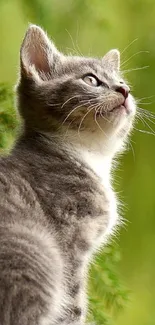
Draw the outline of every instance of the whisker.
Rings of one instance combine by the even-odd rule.
[[[154,136],[155,134],[149,131],[138,129],[134,127],[135,130],[141,132],[142,133],[149,134]]]
[[[81,100],[79,105],[73,108],[68,114],[63,121],[61,125],[63,125],[72,113],[79,108],[80,108],[85,105],[91,104],[92,102],[92,105],[95,105],[94,101],[93,103],[94,99],[85,100],[87,99],[83,100]],[[72,96],[74,97],[69,98],[62,106],[61,108],[65,105],[72,99],[76,96]]]
[[[136,102],[139,103],[141,104],[139,105],[150,105],[154,103],[155,101],[151,102],[144,102],[146,103],[140,102]]]
[[[89,108],[89,109],[86,113],[82,118],[79,125],[78,130],[78,135],[81,139],[80,134],[80,130],[83,122],[87,115],[94,109],[94,105],[91,105]],[[93,106],[93,107],[92,108],[92,106]]]
[[[148,118],[146,117],[148,117],[154,120],[155,119],[155,115],[152,115],[150,112],[149,114],[144,112],[141,112],[141,116]]]
[[[132,58],[139,54],[144,53],[149,53],[149,51],[139,51],[135,53],[126,60],[123,62],[122,61],[121,67],[125,65],[125,64],[131,60],[131,58]]]
[[[64,141],[67,136],[67,134],[69,130],[70,125],[76,120],[75,116],[68,125],[67,129],[64,135],[63,139]]]
[[[53,106],[54,107],[55,106],[59,106],[63,104],[61,103],[51,103],[47,101],[46,100],[46,104],[49,106]]]
[[[111,123],[111,121],[104,116],[102,112],[102,105],[100,109],[100,114],[103,119],[109,123]]]
[[[142,116],[137,114],[137,120],[141,121],[144,126],[146,126],[143,119],[142,120]]]
[[[140,118],[141,116],[142,119],[145,118],[151,122],[153,124],[155,124],[155,122],[150,119],[152,118],[148,115],[144,114],[140,114],[140,113],[139,111],[137,116]],[[154,116],[154,118],[155,118],[155,117]]]
[[[79,108],[83,106],[83,103],[79,105],[72,109],[67,116],[66,116],[61,125],[63,125],[72,113]]]
[[[155,113],[144,109],[140,107],[137,107],[137,112],[139,112],[141,116],[142,115],[149,116],[150,117],[154,119],[155,119]]]
[[[134,160],[135,163],[135,154],[134,149],[130,140],[128,141],[130,142],[128,142],[131,148]]]
[[[84,56],[79,47],[78,43],[77,42],[77,37],[76,39],[76,46],[79,52],[81,57],[83,57]]]
[[[79,96],[80,95],[76,95],[72,96],[72,97],[68,99],[62,104],[61,109],[70,101],[75,98],[78,98]]]
[[[143,97],[139,99],[137,100],[140,101],[144,99],[149,99],[155,97],[155,95],[152,95],[147,97]]]
[[[147,116],[143,116],[146,118],[147,118],[147,120],[151,122],[151,123],[155,125],[155,122],[151,120],[152,119]]]
[[[146,121],[147,120],[144,120],[142,116],[139,116],[139,119],[150,129],[152,134],[155,135],[155,132],[151,127]]]
[[[76,48],[73,38],[70,33],[67,29],[65,29],[69,36],[72,42],[73,46],[73,47],[75,51],[79,56],[83,56],[81,52],[81,50],[80,52],[78,48]]]
[[[149,66],[142,66],[144,67],[130,68],[132,69],[123,70],[122,72],[123,74],[128,73],[133,71],[142,70],[149,68]]]
[[[64,48],[66,49],[68,53],[66,54],[70,55],[74,55],[73,54],[77,55],[77,53],[78,55],[77,50],[74,49],[69,47]]]
[[[78,44],[79,30],[79,25],[77,20],[76,28],[77,26],[76,35],[76,46],[80,53],[82,54],[80,49]],[[82,55],[82,56],[83,56],[84,55]]]
[[[148,117],[154,119],[155,119],[155,114],[153,114],[148,111],[146,112],[141,109],[138,109],[137,107],[137,116],[139,114],[141,116]]]
[[[108,138],[107,134],[104,132],[97,120],[97,116],[98,110],[101,108],[99,107],[100,108],[96,110],[95,115],[95,121],[102,133]]]
[[[128,44],[123,50],[121,53],[120,51],[121,55],[132,45],[132,44],[138,40],[138,38],[135,39]]]

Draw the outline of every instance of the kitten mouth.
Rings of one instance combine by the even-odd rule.
[[[128,114],[130,114],[131,111],[128,104],[128,99],[125,99],[123,103],[115,107],[111,110],[109,112],[111,113],[117,110],[122,110],[122,109]]]
[[[112,114],[119,113],[119,112],[122,113],[124,112],[126,115],[130,115],[132,112],[132,108],[131,103],[129,99],[130,98],[126,98],[126,100],[125,98],[123,102],[118,105],[107,111],[102,110],[102,113],[101,110],[97,111],[95,115],[97,116],[95,117],[100,117],[107,116]]]
[[[108,115],[114,112],[119,110],[124,109],[126,110],[126,108],[124,104],[123,102],[123,104],[116,106],[110,110],[108,111],[102,111],[102,113],[101,115],[101,111],[97,111],[95,115],[97,116],[95,117],[100,117],[104,115],[104,116],[107,115]]]

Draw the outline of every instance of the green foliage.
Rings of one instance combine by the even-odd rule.
[[[13,95],[11,90],[9,86],[5,84],[0,84],[0,151],[7,149],[11,146],[15,133],[18,122],[17,123],[17,118],[14,107]]]
[[[129,293],[123,285],[118,274],[117,270],[117,263],[119,263],[121,258],[119,248],[116,244],[114,245],[110,245],[105,248],[102,254],[98,255],[91,268],[90,277],[89,297],[90,305],[90,311],[89,316],[90,320],[96,324],[112,325],[115,324],[114,319],[124,307],[128,301],[129,297]]]

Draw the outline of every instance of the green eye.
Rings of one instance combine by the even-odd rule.
[[[99,83],[98,79],[91,75],[88,75],[84,77],[83,80],[84,82],[90,86],[97,87],[101,84]]]

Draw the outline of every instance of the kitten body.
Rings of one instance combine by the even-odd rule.
[[[85,295],[88,264],[94,252],[105,242],[119,223],[115,195],[112,190],[110,178],[111,166],[114,155],[122,150],[127,136],[132,126],[135,110],[135,104],[127,86],[120,78],[119,65],[119,54],[117,50],[110,51],[102,60],[76,57],[66,57],[59,52],[39,27],[31,26],[26,35],[21,48],[21,74],[17,89],[19,111],[23,121],[22,133],[17,140],[12,152],[6,157],[1,157],[0,164],[0,325],[39,325],[70,324],[79,325],[85,322],[87,304]]]

